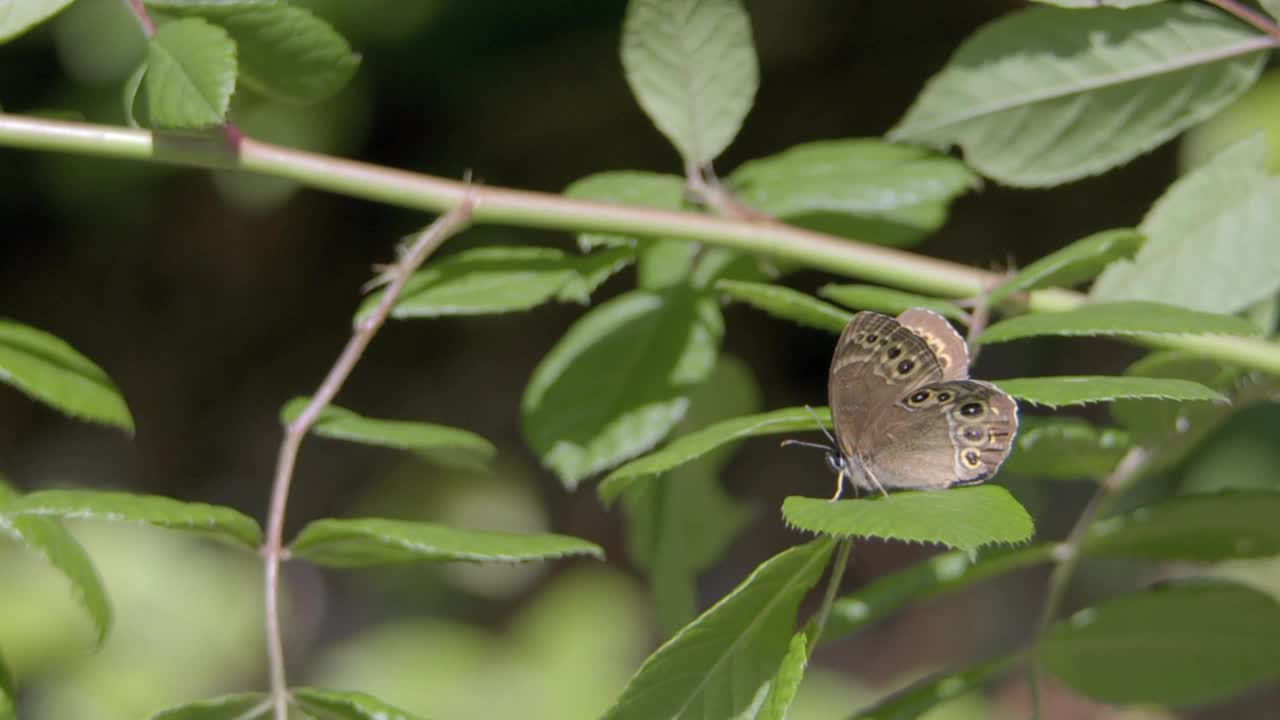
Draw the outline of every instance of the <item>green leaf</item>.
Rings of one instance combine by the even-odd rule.
[[[1199,704],[1229,698],[1253,686],[1280,678],[1277,650],[1280,646],[1280,605],[1270,596],[1242,586],[1213,583],[1173,583],[1119,597],[1081,611],[1049,628],[1037,650],[1044,666],[1062,681],[1082,694],[1113,704],[1150,703],[1177,706]]]
[[[1229,412],[1230,408],[1207,405],[1170,402],[1122,401],[1115,402],[1110,413],[1143,444],[1151,445],[1189,430],[1193,424]],[[1240,373],[1237,369],[1222,366],[1212,362],[1180,352],[1151,353],[1126,369],[1126,376],[1174,378],[1195,382],[1225,394],[1232,389]]]
[[[45,490],[24,495],[5,506],[2,511],[11,520],[16,517],[33,516],[65,518],[81,518],[117,522],[138,522],[166,529],[191,532],[256,549],[262,540],[260,528],[254,520],[230,508],[193,502],[181,502],[167,497],[107,491],[79,490]]]
[[[857,591],[837,599],[834,603],[822,638],[823,642],[834,640],[867,626],[913,602],[921,602],[948,592],[970,586],[984,580],[1037,564],[1053,560],[1054,542],[1012,549],[1003,548],[980,552],[976,558],[968,551],[956,551],[940,554],[892,574],[874,580]]]
[[[428,523],[374,518],[359,519],[321,519],[309,523],[289,545],[293,557],[305,559],[317,565],[346,568],[421,561],[522,562],[581,555],[603,559],[603,551],[596,545],[577,538],[554,534],[518,534],[457,528]]]
[[[1173,378],[1152,378],[1117,376],[1059,376],[1010,379],[994,382],[1002,390],[1020,400],[1041,406],[1056,407],[1114,401],[1118,399],[1152,399],[1190,401],[1227,401],[1223,395],[1199,383]]]
[[[978,187],[980,179],[960,161],[921,148],[893,145],[874,139],[848,139],[801,144],[776,155],[744,163],[730,178],[736,192],[744,203],[771,216],[789,220],[823,213],[850,215],[867,220],[863,240],[877,242],[882,233],[895,245],[911,243],[938,229],[946,217],[948,204],[958,195]]]
[[[147,4],[177,15],[197,16],[212,20],[227,30],[234,41],[239,61],[241,79],[250,87],[270,97],[304,103],[312,103],[330,97],[349,82],[360,62],[360,56],[353,52],[346,40],[325,21],[306,9],[281,3],[212,1],[188,2],[181,0],[146,0]]]
[[[578,320],[541,361],[527,387],[521,404],[526,440],[545,466],[553,470],[570,489],[584,478],[647,450],[667,435],[686,413],[689,389],[704,381],[714,366],[724,325],[716,298],[673,287],[664,292],[632,291],[595,307]]]
[[[149,69],[144,80],[149,118],[154,128],[181,130],[205,129],[224,123],[235,88],[237,70],[236,45],[225,30],[198,18],[186,18],[162,25],[148,41],[146,61]]]
[[[1262,492],[1228,492],[1209,495],[1189,495],[1170,498],[1152,506],[1140,508],[1124,515],[1109,517],[1094,524],[1083,548],[1090,554],[1157,560],[1209,562],[1280,555],[1280,524],[1275,521],[1280,515],[1280,493]]]
[[[758,84],[758,70],[749,17],[738,0],[634,0],[629,3],[623,25],[621,56],[627,80],[636,99],[654,124],[676,148],[688,166],[701,167],[715,159],[733,140],[752,105]]]
[[[970,35],[939,74],[932,78],[906,115],[888,134],[890,140],[917,142],[939,147],[962,146],[967,162],[988,177],[1015,186],[1050,186],[1102,173],[1156,147],[1230,103],[1255,81],[1270,43],[1263,35],[1219,11],[1193,3],[1169,2],[1126,10],[1099,8],[1084,12],[1039,6],[1003,16]]]
[[[1109,264],[1116,260],[1131,257],[1145,243],[1145,238],[1137,229],[1122,228],[1102,231],[1083,238],[1047,255],[1028,265],[992,292],[988,300],[993,306],[1014,293],[1050,286],[1069,287],[1085,282],[1093,278]]]
[[[316,435],[370,445],[388,447],[411,451],[447,466],[455,467],[476,467],[487,463],[496,453],[494,446],[483,437],[462,429],[422,422],[388,420],[368,418],[346,409],[330,405],[323,409],[311,431]],[[291,423],[305,408],[309,401],[306,396],[293,399],[282,408],[281,419],[283,424]]]
[[[658,290],[675,285],[687,283],[692,270],[699,245],[682,240],[658,240],[646,244],[637,256],[637,283],[642,289]]]
[[[807,636],[803,631],[792,636],[788,650],[777,673],[772,681],[767,695],[760,711],[751,717],[755,720],[785,720],[790,706],[800,686],[808,661]]]
[[[819,289],[818,294],[848,307],[857,310],[869,310],[892,315],[896,315],[910,308],[923,308],[931,310],[945,317],[956,320],[964,320],[967,314],[960,308],[948,301],[871,285],[848,284],[844,285],[827,284]]]
[[[980,335],[976,342],[989,344],[1043,335],[1081,336],[1090,335],[1108,335],[1145,337],[1165,335],[1196,334],[1257,335],[1257,328],[1245,319],[1232,316],[1209,313],[1153,302],[1115,302],[1090,304],[1066,311],[1029,314],[1013,317],[991,326]]]
[[[47,20],[71,4],[72,0],[0,0],[0,43],[6,42],[24,33],[31,28]]]
[[[735,300],[747,303],[772,315],[807,326],[840,334],[853,314],[819,300],[807,294],[783,286],[764,283],[744,282],[720,280],[714,286]]]
[[[994,485],[981,485],[938,491],[900,491],[889,495],[837,501],[794,496],[785,499],[782,510],[788,525],[806,531],[843,537],[872,537],[913,542],[929,542],[971,552],[985,545],[999,543],[1010,544],[1030,541],[1035,527],[1026,511],[1004,488]]]
[[[527,247],[484,247],[458,253],[432,263],[412,275],[391,311],[393,317],[402,318],[492,314],[527,310],[552,300],[585,304],[594,290],[609,277],[631,262],[631,252],[624,249],[608,250],[583,256],[569,256],[553,248]],[[369,316],[382,298],[384,292],[377,292],[365,300],[357,314],[357,320]]]
[[[0,656],[0,720],[16,720],[16,688],[9,670],[2,656]]]
[[[259,692],[248,692],[231,694],[185,703],[167,708],[150,716],[149,720],[256,720],[268,718],[272,711],[267,694]]]
[[[72,416],[133,431],[133,420],[123,399],[106,374],[93,363],[57,337],[31,327],[0,319],[0,382],[8,383],[28,395]]]
[[[610,171],[591,175],[574,182],[562,192],[568,198],[669,210],[679,210],[685,207],[685,180],[677,176],[635,171]],[[637,245],[637,237],[595,233],[579,233],[578,245],[584,252],[602,246]]]
[[[960,671],[938,673],[924,678],[878,702],[874,706],[859,711],[852,716],[853,720],[914,720],[923,716],[931,709],[938,705],[978,689],[996,679],[1022,658],[1017,653],[972,665]]]
[[[1209,162],[1179,179],[1153,206],[1138,228],[1149,239],[1132,261],[1120,261],[1107,268],[1094,285],[1090,295],[1097,300],[1153,300],[1211,312],[1236,313],[1280,290],[1280,243],[1275,242],[1274,229],[1280,222],[1280,179],[1266,173],[1267,147],[1260,134],[1228,147]]]
[[[734,718],[751,706],[762,689],[779,668],[793,634],[797,609],[802,598],[820,577],[832,550],[831,540],[821,539],[786,550],[763,563],[741,584],[656,650],[643,664],[629,682],[615,706],[604,716],[606,720],[650,720],[654,718]]]
[[[388,704],[370,695],[359,692],[326,690],[300,687],[291,690],[298,706],[322,720],[420,720],[418,716]]]
[[[1260,0],[1260,4],[1272,18],[1280,18],[1280,0]]]
[[[1079,418],[1063,416],[1021,418],[1013,452],[1001,467],[1004,472],[1056,479],[1101,478],[1112,470],[1132,444],[1128,432],[1114,428],[1099,428]]]
[[[597,490],[603,503],[610,504],[637,480],[666,472],[692,461],[728,443],[754,436],[816,430],[813,414],[805,407],[793,407],[721,421],[677,438],[662,449],[632,461],[614,470],[603,480]],[[812,410],[826,426],[830,427],[830,413],[828,408],[816,408]]]
[[[104,641],[111,625],[112,615],[106,591],[92,561],[80,543],[55,519],[28,515],[10,515],[16,502],[0,505],[0,536],[8,536],[43,556],[47,563],[64,576],[70,584],[74,599],[85,611],[96,632],[96,639],[99,645]]]

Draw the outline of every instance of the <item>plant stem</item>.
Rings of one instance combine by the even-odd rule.
[[[472,195],[464,195],[456,206],[417,235],[411,246],[387,272],[389,281],[381,299],[373,312],[358,322],[352,335],[342,352],[305,408],[288,426],[280,447],[271,498],[265,542],[261,550],[264,560],[264,585],[268,655],[272,704],[276,720],[286,720],[288,696],[279,606],[279,568],[285,553],[283,546],[283,528],[289,491],[300,444],[323,410],[335,397],[385,320],[410,276],[444,241],[461,230],[468,224],[477,201]]]
[[[458,204],[468,193],[477,200],[472,221],[581,232],[598,232],[645,237],[676,237],[783,259],[806,266],[916,292],[951,298],[972,297],[1001,282],[1003,275],[955,263],[767,221],[722,218],[700,213],[668,211],[571,199],[559,195],[494,187],[470,187],[466,183],[271,145],[244,138],[229,151],[225,137],[204,139],[150,133],[139,130],[0,114],[0,146],[162,162],[203,168],[240,169],[292,180],[309,187],[408,208],[441,212]],[[1259,338],[1180,335],[1124,339],[1151,346],[1186,351],[1200,357],[1280,375],[1280,346]],[[1084,304],[1084,295],[1057,287],[1033,291],[1026,296],[1027,309],[1036,312],[1064,311]]]
[[[1267,34],[1274,40],[1280,41],[1280,27],[1269,17],[1233,0],[1208,0],[1209,3],[1247,23]]]
[[[808,639],[808,653],[811,658],[814,651],[821,640],[851,554],[853,542],[852,538],[842,538],[837,546],[830,575],[821,606],[813,621]]]

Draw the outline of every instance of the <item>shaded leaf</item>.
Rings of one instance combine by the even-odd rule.
[[[855,310],[869,310],[891,315],[896,315],[908,309],[918,307],[931,310],[945,317],[956,320],[964,320],[967,314],[960,308],[945,300],[884,288],[879,286],[851,284],[842,285],[828,284],[819,289],[818,294]]]
[[[1037,650],[1043,666],[1072,688],[1100,701],[1117,704],[1152,703],[1177,706],[1204,703],[1228,698],[1248,688],[1280,677],[1280,604],[1266,594],[1245,587],[1222,583],[1172,583],[1116,598],[1078,612],[1048,629]]]
[[[788,220],[820,213],[851,215],[877,221],[896,230],[892,244],[910,243],[938,229],[946,218],[948,204],[957,196],[979,186],[979,178],[960,161],[922,148],[888,144],[876,139],[861,138],[804,143],[779,154],[745,163],[730,176],[736,193],[744,203],[771,216]],[[863,225],[870,234],[859,239],[878,242],[874,223]]]
[[[112,623],[112,614],[105,588],[93,562],[79,542],[55,519],[30,515],[10,515],[14,502],[0,504],[0,536],[7,536],[39,554],[69,582],[74,599],[85,611],[94,628],[97,642],[101,644],[105,639]]]
[[[915,720],[936,706],[980,688],[996,679],[1022,658],[1020,652],[976,664],[959,671],[938,673],[924,678],[878,702],[874,706],[858,711],[852,716],[853,720]]]
[[[808,661],[807,634],[802,631],[792,636],[788,650],[777,673],[773,679],[766,697],[760,711],[752,716],[756,720],[785,720],[790,706],[801,684]]]
[[[637,283],[642,289],[658,290],[679,284],[687,283],[699,248],[697,244],[682,240],[669,239],[649,242],[637,255]]]
[[[735,300],[747,303],[772,315],[807,326],[829,331],[838,334],[843,331],[852,314],[809,295],[780,285],[726,280],[716,282],[715,287]]]
[[[0,0],[0,42],[5,42],[22,34],[33,27],[49,19],[70,4],[74,0]],[[0,717],[4,717],[1,710]]]
[[[267,694],[259,692],[245,692],[232,694],[185,703],[167,708],[150,716],[149,720],[256,720],[268,718],[272,712]]]
[[[666,436],[687,411],[689,390],[705,379],[714,367],[724,324],[715,298],[679,287],[660,292],[632,291],[597,306],[578,319],[536,368],[521,402],[525,437],[544,465],[556,472],[566,487],[573,488],[583,478],[647,450]]]
[[[421,720],[417,716],[388,704],[370,695],[360,692],[327,690],[301,687],[292,689],[292,693],[298,705],[321,720]]]
[[[162,25],[148,41],[146,61],[148,69],[144,82],[148,116],[153,127],[177,130],[193,130],[209,128],[224,123],[236,82],[237,67],[236,46],[226,31],[194,16]]]
[[[1222,410],[1211,405],[1189,404],[1173,402],[1129,401],[1117,401],[1110,409],[1112,416],[1134,435],[1139,441],[1149,445],[1188,430],[1193,423],[1207,417],[1219,415]],[[1128,377],[1167,377],[1196,382],[1225,394],[1231,390],[1240,374],[1238,369],[1228,367],[1180,352],[1161,352],[1150,354],[1134,363],[1125,372]]]
[[[1104,519],[1094,525],[1084,543],[1084,550],[1091,554],[1155,560],[1175,560],[1209,562],[1280,555],[1280,524],[1275,521],[1280,515],[1280,493],[1262,492],[1229,492],[1209,495],[1189,495],[1170,498],[1125,514]]]
[[[813,415],[805,407],[796,407],[745,416],[717,422],[702,429],[677,438],[663,448],[626,464],[611,472],[602,482],[598,490],[600,498],[609,505],[638,479],[664,473],[693,460],[727,443],[753,436],[816,430]],[[812,410],[825,425],[830,426],[830,411],[824,407]]]
[[[804,595],[817,582],[830,555],[832,542],[826,538],[788,549],[763,563],[741,584],[656,650],[632,677],[615,706],[604,717],[608,720],[650,720],[654,718],[734,718],[752,706],[764,685],[777,672],[793,635],[797,608]]]
[[[1128,432],[1114,428],[1099,428],[1081,419],[1067,416],[1021,417],[1013,451],[1001,468],[1006,472],[1057,479],[1100,478],[1110,472],[1132,444]]]
[[[1083,238],[1047,255],[1028,265],[992,292],[988,299],[991,304],[997,304],[1013,293],[1050,286],[1069,287],[1091,280],[1109,264],[1116,260],[1130,257],[1140,249],[1146,239],[1137,229],[1121,228],[1102,231]]]
[[[3,514],[12,519],[25,516],[90,519],[117,522],[138,522],[166,529],[192,532],[255,549],[262,541],[261,530],[254,520],[230,508],[193,502],[182,502],[167,497],[107,491],[79,490],[46,490],[33,492],[16,499],[3,508]]]
[[[1050,186],[1103,172],[1152,149],[1230,103],[1255,81],[1270,43],[1256,31],[1218,11],[1197,4],[1168,2],[1125,10],[1098,8],[1084,12],[1040,6],[1004,15],[969,36],[941,72],[932,78],[904,118],[887,134],[890,140],[920,142],[937,147],[962,146],[966,161],[983,174],[1013,186]]]
[[[930,542],[970,552],[988,544],[1011,544],[1030,541],[1035,527],[1026,511],[1004,488],[994,485],[981,485],[938,491],[899,491],[889,495],[837,501],[794,496],[785,499],[782,510],[784,519],[790,526],[807,531],[843,537],[871,537],[912,542]]]
[[[109,425],[133,432],[133,420],[123,399],[106,374],[92,362],[57,337],[34,328],[9,321],[0,320],[0,381],[12,385],[24,393],[71,416]]]
[[[685,181],[683,177],[636,171],[611,171],[593,174],[576,181],[564,190],[563,194],[569,198],[670,210],[679,210],[685,207]],[[602,246],[637,245],[637,237],[596,233],[579,233],[578,245],[584,252]]]
[[[367,418],[347,409],[329,405],[322,410],[311,430],[316,435],[370,445],[388,447],[411,451],[448,466],[474,467],[486,463],[495,455],[496,449],[488,440],[472,432],[452,427],[422,422]],[[281,409],[282,424],[289,424],[304,410],[310,400],[307,396],[293,399]]]
[[[16,720],[16,686],[1,654],[0,657],[0,720]]]
[[[996,343],[1043,335],[1082,336],[1087,335],[1150,336],[1192,334],[1257,335],[1257,328],[1247,320],[1233,316],[1202,312],[1160,303],[1126,302],[1087,304],[1071,310],[1021,315],[1004,320],[986,329],[976,341],[980,343]]]
[[[375,518],[359,519],[321,519],[309,523],[288,546],[293,557],[305,559],[315,564],[336,567],[360,567],[419,561],[518,562],[582,555],[603,559],[603,552],[598,546],[577,538],[553,534],[518,534],[457,528],[428,523]]]
[[[614,249],[583,256],[570,256],[554,248],[500,246],[479,248],[461,252],[431,263],[412,275],[391,311],[391,317],[402,318],[492,314],[527,310],[550,301],[587,303],[590,293],[608,278],[631,262],[631,252],[624,249]],[[367,298],[357,314],[357,319],[369,316],[383,297],[381,290]]]
[[[676,148],[688,166],[701,167],[711,162],[732,142],[753,102],[758,84],[758,70],[749,17],[738,0],[635,0],[629,3],[622,30],[622,62],[629,86],[649,118]]]
[[[1280,243],[1275,242],[1274,229],[1280,222],[1280,179],[1266,172],[1267,145],[1259,134],[1229,147],[1209,162],[1177,180],[1153,206],[1138,228],[1149,239],[1132,261],[1115,262],[1103,272],[1090,292],[1095,300],[1153,300],[1209,312],[1236,313],[1280,290]]]
[[[1017,399],[1039,405],[1054,407],[1112,401],[1123,398],[1192,401],[1227,401],[1223,395],[1199,383],[1173,378],[1153,378],[1118,376],[1060,376],[1011,379],[996,381],[997,386]]]

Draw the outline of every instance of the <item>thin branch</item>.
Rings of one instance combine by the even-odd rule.
[[[287,427],[279,452],[270,504],[265,542],[261,551],[264,558],[266,625],[272,703],[276,720],[286,720],[288,696],[279,606],[279,567],[285,552],[283,546],[283,529],[288,497],[299,448],[303,439],[323,410],[337,394],[383,323],[411,275],[444,241],[464,228],[469,222],[478,200],[471,194],[463,196],[459,204],[422,231],[389,272],[390,281],[374,311],[358,322],[350,339],[339,357],[306,407]]]
[[[794,263],[915,292],[955,298],[973,297],[1003,276],[960,264],[793,227],[781,223],[734,220],[698,213],[669,211],[572,199],[558,195],[494,187],[470,188],[466,183],[276,146],[244,138],[237,155],[229,157],[224,143],[207,143],[170,137],[132,129],[0,114],[0,146],[162,162],[208,168],[235,168],[293,180],[308,187],[413,209],[441,212],[455,206],[469,193],[477,200],[472,221],[581,232],[597,232],[645,237],[675,237],[788,260]],[[1187,351],[1199,357],[1280,375],[1280,346],[1254,337],[1177,335],[1125,339],[1154,347]],[[1035,312],[1070,310],[1086,302],[1083,294],[1051,287],[1028,294],[1028,309]]]
[[[808,640],[809,656],[812,657],[814,651],[821,640],[845,571],[848,564],[853,542],[852,538],[844,538],[839,541],[836,551],[831,572],[820,609],[812,622],[811,629]]]
[[[126,5],[137,21],[146,38],[151,38],[156,33],[156,26],[153,19],[149,15],[144,5],[142,0],[126,0]]]
[[[1269,17],[1233,0],[1206,0],[1211,4],[1269,35],[1276,41],[1280,41],[1280,27]]]

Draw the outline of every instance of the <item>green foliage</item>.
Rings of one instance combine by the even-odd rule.
[[[198,18],[187,18],[163,25],[148,42],[146,59],[147,67],[144,85],[148,117],[153,127],[172,130],[200,130],[223,124],[236,86],[237,72],[236,46],[226,30]]]
[[[16,690],[10,673],[4,662],[3,656],[0,654],[0,720],[14,720],[16,716],[15,700]]]
[[[72,535],[65,530],[56,519],[36,516],[8,515],[9,507],[0,504],[0,535],[7,536],[42,556],[50,566],[63,575],[70,584],[74,598],[84,610],[95,629],[98,643],[103,642],[111,626],[111,609],[101,580],[89,556]]]
[[[759,712],[754,715],[755,720],[785,720],[790,706],[799,688],[809,658],[806,632],[799,632],[792,636],[787,652],[778,671],[769,688],[768,694]]]
[[[1003,390],[1017,399],[1052,408],[1098,402],[1109,402],[1121,399],[1150,399],[1188,401],[1227,401],[1223,395],[1199,383],[1173,378],[1156,378],[1117,376],[1068,376],[1064,377],[1043,377],[1002,380],[995,383]]]
[[[793,321],[799,324],[839,334],[848,322],[852,314],[808,295],[783,286],[761,283],[723,280],[715,284],[716,288],[735,300],[747,303],[774,316]]]
[[[1079,418],[1067,417],[1031,417],[1022,417],[1013,451],[1001,468],[1004,472],[1058,479],[1095,479],[1105,476],[1119,461],[1132,444],[1129,434],[1122,429],[1097,427]],[[1139,405],[1147,401],[1132,401]]]
[[[309,688],[293,688],[292,692],[296,701],[299,706],[320,720],[421,720],[417,716],[383,702],[365,693],[353,692],[342,692]]]
[[[685,183],[683,179],[676,176],[634,171],[613,171],[594,174],[576,181],[564,190],[564,195],[569,198],[670,210],[677,210],[683,208]],[[600,246],[637,245],[638,238],[594,233],[581,233],[577,237],[579,246],[585,253]]]
[[[891,315],[896,315],[908,309],[919,307],[928,309],[953,320],[961,320],[965,318],[965,312],[952,303],[925,296],[893,290],[877,286],[848,284],[844,285],[829,284],[820,288],[818,293],[847,307],[857,310],[869,310]]]
[[[227,695],[186,703],[164,709],[150,716],[149,720],[259,720],[270,715],[270,706],[264,693],[248,692]]]
[[[996,679],[1012,665],[1016,657],[1005,657],[980,663],[959,671],[938,673],[921,680],[877,703],[873,707],[861,710],[853,715],[854,720],[914,720],[938,704],[972,691]]]
[[[0,5],[0,42],[6,42],[24,33],[31,28],[49,19],[73,2],[73,0],[24,0],[17,2],[11,0]]]
[[[786,522],[795,528],[840,537],[874,537],[913,542],[929,542],[971,552],[985,545],[1022,543],[1030,540],[1035,526],[1026,511],[1004,488],[994,485],[976,486],[945,491],[899,491],[888,495],[838,501],[801,497],[788,497],[781,508]]]
[[[1196,311],[1156,302],[1116,302],[1091,304],[1063,312],[1033,314],[1014,317],[994,325],[982,333],[977,340],[982,343],[996,343],[1043,335],[1078,336],[1101,335],[1122,335],[1145,336],[1168,334],[1210,334],[1243,335],[1256,334],[1257,330],[1253,324],[1241,318]]]
[[[1076,241],[1028,265],[992,292],[988,300],[995,305],[1011,294],[1049,286],[1071,287],[1092,279],[1107,266],[1118,260],[1128,258],[1138,251],[1145,241],[1144,236],[1135,229],[1122,228],[1098,232]]]
[[[1274,521],[1280,512],[1280,492],[1229,492],[1221,494],[1180,496],[1143,507],[1123,515],[1107,518],[1094,525],[1084,544],[1086,551],[1092,554],[1156,560],[1214,562],[1226,560],[1280,555],[1280,525]]]
[[[40,330],[9,321],[0,321],[0,380],[13,386],[32,397],[72,416],[121,428],[133,432],[133,420],[123,398],[102,370],[62,340]]]

